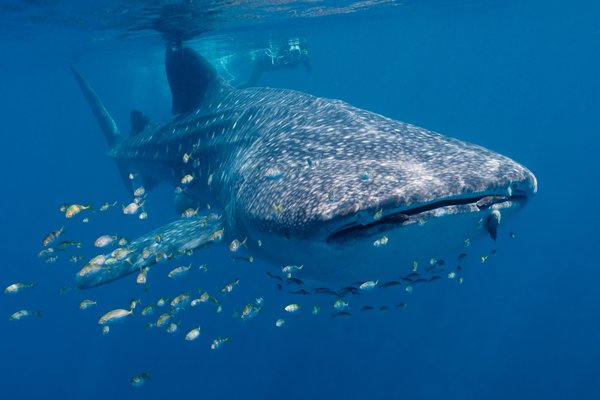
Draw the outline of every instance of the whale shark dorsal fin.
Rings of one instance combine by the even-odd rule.
[[[130,114],[131,128],[131,136],[135,136],[141,132],[145,129],[149,122],[149,118],[145,114],[140,111],[136,110],[131,110]]]
[[[205,99],[214,91],[218,91],[220,86],[224,85],[223,81],[218,75],[213,66],[196,52],[190,48],[177,44],[167,46],[165,67],[172,95],[172,112],[175,114],[180,114],[192,111],[200,107]]]

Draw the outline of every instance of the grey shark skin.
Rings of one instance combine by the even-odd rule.
[[[173,111],[179,114],[167,123],[141,126],[138,119],[134,123],[136,135],[122,136],[104,109],[88,98],[112,147],[108,155],[117,160],[122,171],[139,174],[148,185],[163,180],[177,187],[184,175],[191,174],[195,177],[179,197],[179,203],[194,207],[209,204],[223,210],[226,239],[249,237],[250,252],[268,257],[278,265],[302,264],[305,276],[318,280],[367,279],[398,275],[415,260],[424,260],[460,248],[465,239],[485,235],[485,221],[493,210],[501,211],[504,218],[521,207],[537,189],[536,177],[523,166],[506,157],[479,146],[467,143],[351,106],[343,101],[320,98],[293,90],[264,88],[235,89],[227,85],[207,62],[188,47],[167,48],[166,67],[173,95]],[[85,81],[76,73],[85,93]],[[184,154],[190,155],[190,161],[184,162]]]

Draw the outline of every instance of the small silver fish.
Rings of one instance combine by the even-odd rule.
[[[133,313],[133,310],[115,309],[105,314],[99,319],[98,324],[103,325],[113,325],[111,324],[122,322]]]
[[[66,209],[65,213],[65,217],[69,219],[78,214],[82,211],[87,210],[91,210],[91,206],[89,205],[72,204]]]
[[[180,181],[182,185],[188,185],[194,180],[194,176],[190,174],[186,174]]]
[[[42,245],[45,247],[54,242],[64,231],[64,226],[59,229],[51,232],[43,238]]]
[[[9,318],[9,320],[13,321],[17,321],[28,317],[35,316],[39,317],[40,319],[42,316],[41,311],[20,310],[12,314]]]
[[[217,243],[222,241],[224,234],[224,229],[220,229],[212,234],[211,235],[209,238],[210,241],[217,242]]]
[[[155,254],[155,261],[158,263],[164,262],[168,260],[170,257],[170,255],[166,253],[162,252],[159,252]]]
[[[290,313],[292,313],[297,312],[300,308],[301,307],[297,304],[290,304],[286,306],[285,305],[284,310]]]
[[[382,247],[386,245],[387,245],[389,240],[387,236],[383,235],[381,238],[374,241],[373,244],[374,247]]]
[[[106,202],[101,205],[100,210],[100,211],[104,212],[117,205],[117,204],[116,200],[115,202],[111,203]]]
[[[237,252],[240,248],[242,246],[246,246],[247,238],[246,238],[242,241],[237,240],[239,239],[235,239],[230,243],[229,248],[229,250],[232,252]]]
[[[38,254],[37,256],[40,258],[44,257],[48,255],[54,254],[56,251],[54,248],[50,247],[49,248],[41,250]]]
[[[137,213],[141,207],[142,206],[134,202],[133,202],[123,207],[123,214],[130,215],[138,214]]]
[[[198,306],[201,302],[199,298],[198,299],[194,299],[190,302],[190,306],[193,307],[194,307]]]
[[[359,289],[366,291],[374,289],[378,284],[378,280],[376,281],[367,281],[362,283],[359,287]]]
[[[147,283],[147,274],[150,268],[149,267],[145,267],[141,269],[136,278],[136,283],[141,284],[143,284],[142,285]]]
[[[133,249],[123,248],[119,248],[117,249],[116,249],[111,253],[113,257],[114,257],[119,261],[121,261],[127,258],[130,254],[134,252],[134,250]]]
[[[158,298],[156,305],[159,307],[163,307],[168,301],[168,299],[164,298],[160,298],[159,300]]]
[[[172,300],[170,304],[173,310],[173,311],[177,311],[183,309],[189,305],[191,300],[190,294],[188,293],[184,293],[180,295],[179,295]]]
[[[199,301],[203,303],[206,303],[210,298],[210,296],[208,292],[203,292],[199,298]]]
[[[136,188],[134,192],[134,196],[137,197],[143,196],[146,192],[144,187],[143,186],[139,186],[141,187]]]
[[[336,310],[340,311],[347,310],[349,306],[349,304],[340,299],[339,299],[335,301],[333,305]]]
[[[216,350],[220,348],[224,343],[230,342],[230,338],[228,337],[223,338],[219,337],[218,337],[211,343],[211,347],[210,345],[211,350]]]
[[[162,327],[166,325],[171,321],[172,315],[170,314],[165,313],[161,315],[160,315],[156,323],[157,327],[161,328]]]
[[[16,294],[21,292],[26,289],[35,287],[33,283],[22,283],[18,282],[20,283],[15,283],[10,285],[5,288],[4,293],[11,294]]]
[[[154,307],[152,305],[148,305],[142,310],[141,315],[143,316],[147,316],[152,315],[154,311]]]
[[[144,385],[151,377],[150,373],[145,372],[135,376],[131,379],[131,385],[134,387],[140,387]]]
[[[168,277],[172,279],[177,279],[181,278],[187,274],[190,270],[192,266],[191,264],[188,266],[182,266],[175,268],[168,273]]]
[[[188,208],[184,210],[181,215],[184,218],[191,218],[195,216],[198,216],[198,209],[190,208]]]
[[[88,264],[95,265],[102,265],[104,264],[106,260],[106,256],[102,254],[101,254],[92,258],[88,263]]]
[[[133,311],[137,306],[141,304],[141,300],[139,299],[131,299],[130,302],[130,309]]]
[[[238,285],[240,281],[238,279],[235,280],[226,284],[221,290],[222,293],[229,293],[233,291],[234,286]]]
[[[187,341],[193,341],[197,339],[200,335],[201,331],[201,328],[199,327],[196,328],[191,330],[186,334],[185,339]]]
[[[243,309],[240,318],[243,320],[247,320],[252,318],[256,316],[259,310],[260,309],[256,308],[253,304],[247,304]]]
[[[282,268],[282,272],[285,274],[291,274],[291,273],[299,271],[303,269],[303,265],[288,265],[283,267]]]
[[[92,307],[97,305],[97,302],[92,300],[85,299],[80,302],[79,307],[82,310],[86,310]]]
[[[111,244],[117,240],[117,236],[113,235],[102,235],[95,240],[94,244],[95,246],[100,248],[105,247]]]
[[[178,324],[174,323],[170,323],[166,330],[167,333],[175,333],[177,332],[179,328],[178,329]]]
[[[376,211],[373,216],[373,220],[377,220],[381,219],[383,212],[383,211],[384,210],[380,209]]]
[[[109,266],[116,265],[118,262],[117,258],[114,257],[110,257],[106,259],[104,264],[105,266]]]
[[[103,269],[102,265],[90,264],[86,264],[77,274],[77,276],[81,278],[86,278],[91,277],[101,272]]]

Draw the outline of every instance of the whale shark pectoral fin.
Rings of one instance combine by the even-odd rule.
[[[75,67],[74,65],[71,65],[71,70],[79,86],[91,109],[98,122],[108,144],[111,148],[123,138],[118,127],[115,121],[107,110],[98,96],[92,88]],[[123,161],[117,160],[117,164],[119,172],[130,194],[133,194],[131,183],[128,178],[129,173],[126,165]]]
[[[111,266],[103,265],[96,266],[89,264],[76,275],[76,288],[84,289],[102,285],[121,278],[155,264],[166,258],[173,258],[183,254],[187,254],[191,251],[203,245],[222,240],[223,224],[223,217],[215,212],[192,218],[183,218],[158,228],[132,241],[125,249],[128,253],[124,259]]]
[[[198,108],[211,91],[225,85],[224,81],[217,73],[213,66],[197,53],[190,48],[182,46],[181,43],[178,43],[167,46],[165,63],[167,76],[172,95],[172,113],[177,114],[186,113]]]
[[[143,112],[136,110],[131,110],[130,114],[131,128],[131,136],[134,136],[140,133],[145,129],[148,124],[150,120]]]
[[[121,138],[121,134],[116,123],[103,104],[98,96],[88,83],[79,72],[74,65],[71,65],[71,70],[77,82],[101,128],[110,147]]]

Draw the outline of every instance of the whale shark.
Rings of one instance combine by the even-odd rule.
[[[210,206],[210,212],[188,218],[182,217],[131,242],[128,248],[133,257],[115,264],[80,271],[77,278],[79,288],[93,287],[120,278],[157,262],[148,252],[173,255],[182,254],[207,244],[247,238],[247,251],[276,265],[301,264],[303,277],[317,281],[342,281],[397,276],[416,260],[426,260],[461,248],[465,241],[490,236],[495,240],[505,220],[523,207],[537,190],[537,180],[533,173],[520,164],[491,150],[355,107],[341,100],[322,98],[294,90],[259,87],[236,89],[221,78],[211,64],[191,48],[181,44],[167,45],[165,66],[172,97],[173,119],[157,124],[138,111],[131,111],[131,134],[123,134],[90,85],[74,67],[73,72],[105,136],[110,149],[108,155],[113,158],[133,193],[137,180],[147,191],[163,181],[175,188],[174,202],[177,212]]]

